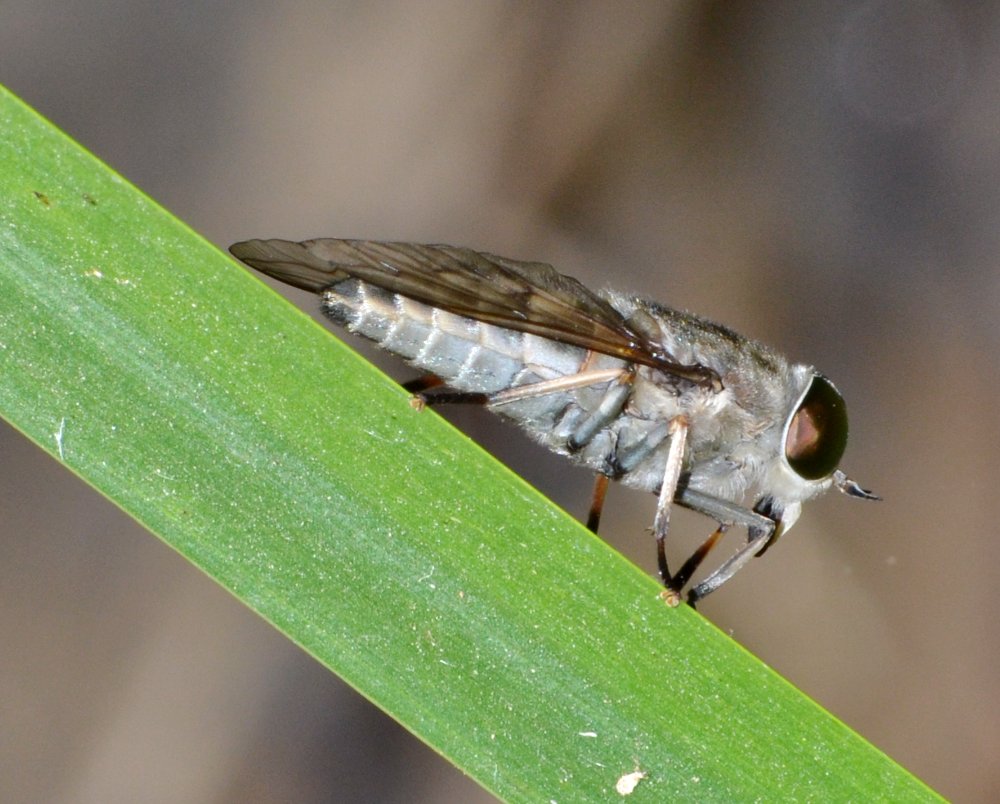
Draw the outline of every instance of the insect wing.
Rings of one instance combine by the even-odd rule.
[[[618,311],[575,279],[559,273],[549,264],[518,261],[454,246],[336,239],[321,239],[298,242],[273,239],[244,241],[229,247],[234,256],[258,270],[294,286],[316,293],[350,276],[418,301],[465,317],[600,352],[657,368],[698,383],[713,379],[713,373],[699,366],[684,366],[672,361],[652,339],[636,333]]]

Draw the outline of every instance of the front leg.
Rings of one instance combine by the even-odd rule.
[[[766,546],[773,532],[773,524],[770,532],[766,531],[751,531],[749,540],[733,555],[704,580],[689,591],[688,596],[688,603],[693,606],[728,580],[762,549]]]
[[[710,548],[725,529],[732,525],[747,527],[748,541],[738,551],[689,592],[688,601],[692,606],[725,583],[751,559],[765,549],[773,539],[781,521],[781,511],[775,505],[765,505],[766,514],[756,510],[749,510],[729,501],[721,500],[690,489],[684,489],[678,496],[678,504],[713,518],[720,523],[720,527],[706,543]],[[685,577],[686,565],[677,576],[686,583],[707,552],[703,546],[700,557]]]

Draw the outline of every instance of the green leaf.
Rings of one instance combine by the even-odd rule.
[[[10,96],[0,91],[0,366],[0,414],[485,787],[510,801],[605,801],[619,798],[614,785],[625,774],[640,772],[632,800],[934,800],[934,794],[686,607],[665,607],[655,583],[432,413],[411,410],[405,393],[307,317]]]

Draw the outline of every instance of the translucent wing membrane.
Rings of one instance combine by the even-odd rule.
[[[652,338],[636,332],[608,302],[573,279],[542,263],[518,261],[454,246],[334,239],[321,239],[299,242],[274,239],[245,241],[229,247],[234,256],[258,270],[294,286],[316,293],[350,277],[462,316],[592,350],[656,368],[698,384],[715,385],[719,379],[709,368],[677,364]]]

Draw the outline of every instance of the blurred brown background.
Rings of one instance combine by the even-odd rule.
[[[706,314],[819,367],[836,381],[850,404],[853,438],[843,468],[886,499],[870,505],[832,494],[809,506],[791,535],[701,607],[704,614],[830,710],[951,799],[984,802],[1000,799],[1000,599],[998,400],[1000,396],[1000,11],[993,5],[926,2],[724,3],[265,2],[6,0],[0,7],[0,81],[221,247],[249,236],[345,236],[449,242],[552,263],[592,285],[610,284]],[[0,481],[0,801],[490,801],[488,795],[304,655],[190,566],[12,430],[3,428]],[[455,411],[453,419],[578,517],[585,514],[591,480],[478,411]],[[653,573],[652,497],[613,488],[603,529],[606,538]],[[711,523],[690,515],[677,526],[693,544]]]

